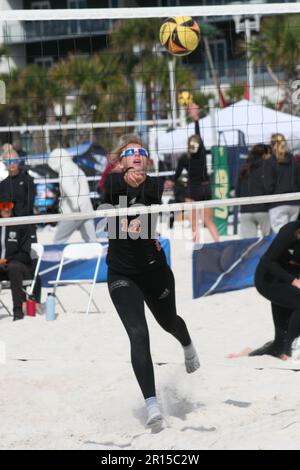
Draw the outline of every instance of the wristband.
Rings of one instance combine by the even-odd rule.
[[[131,167],[129,167],[124,170],[123,171],[123,176],[130,170],[135,168]]]

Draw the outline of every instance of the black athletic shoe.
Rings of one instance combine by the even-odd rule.
[[[24,317],[23,313],[21,309],[14,309],[13,320],[13,321],[22,320]]]

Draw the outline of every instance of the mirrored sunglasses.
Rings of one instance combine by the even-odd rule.
[[[121,154],[121,158],[124,157],[135,156],[133,155],[138,154],[139,156],[143,156],[147,158],[149,158],[149,154],[147,150],[144,148],[126,148]]]
[[[0,210],[9,210],[13,209],[14,205],[14,203],[12,202],[0,202]]]
[[[18,159],[8,159],[4,160],[4,162],[5,166],[9,166],[11,164],[16,164],[18,163]]]

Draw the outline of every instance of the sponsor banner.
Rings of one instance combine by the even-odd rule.
[[[42,287],[54,287],[49,284],[50,281],[56,280],[58,270],[63,250],[66,245],[44,245],[44,253],[40,267],[39,274],[41,277]],[[66,260],[63,267],[61,279],[69,279],[73,280],[80,279],[89,279],[93,276],[97,260],[89,259],[91,260],[80,260],[76,261],[70,260]],[[103,242],[104,250],[97,278],[97,283],[106,282],[107,278],[107,270],[106,257],[108,244]],[[161,245],[165,252],[168,263],[170,264],[170,241],[165,238],[160,238]]]
[[[193,297],[196,298],[209,295],[251,287],[254,285],[254,277],[256,268],[261,257],[269,247],[274,235],[258,239],[251,239],[235,240],[204,245],[202,249],[193,252]]]
[[[230,188],[230,177],[228,163],[228,154],[227,147],[224,146],[216,147],[212,147],[211,151],[213,159],[213,166],[214,170],[213,175],[213,199],[224,199],[229,198]],[[213,213],[214,221],[217,227],[218,231],[220,235],[227,235],[228,223],[228,207],[217,207],[213,209]]]

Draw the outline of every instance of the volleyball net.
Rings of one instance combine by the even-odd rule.
[[[0,144],[13,143],[19,155],[21,170],[26,169],[35,180],[36,194],[35,213],[40,215],[1,220],[2,225],[41,223],[114,216],[134,213],[137,208],[105,209],[78,213],[60,214],[60,206],[66,196],[79,203],[80,197],[90,195],[96,208],[100,205],[104,190],[98,185],[107,167],[109,153],[117,144],[122,134],[133,133],[140,135],[150,152],[148,173],[163,179],[170,204],[139,208],[139,213],[178,213],[189,210],[210,208],[228,212],[238,205],[260,204],[299,200],[300,189],[292,185],[285,194],[268,195],[251,198],[235,198],[235,192],[238,176],[251,148],[260,143],[270,146],[272,134],[283,134],[289,151],[296,163],[300,155],[300,82],[299,77],[300,49],[298,43],[300,24],[300,3],[293,3],[187,6],[147,7],[125,8],[87,8],[89,1],[69,2],[79,7],[53,11],[49,2],[41,2],[41,9],[1,10],[0,26]],[[202,202],[185,202],[184,193],[187,184],[185,172],[174,183],[174,175],[180,156],[188,152],[188,140],[195,132],[195,124],[189,110],[190,105],[196,105],[201,138],[207,151],[207,171],[213,187],[213,200]],[[159,43],[159,32],[164,19],[175,16],[192,16],[200,27],[200,42],[195,51],[182,57],[172,55]],[[58,171],[52,170],[51,151],[58,148],[66,150],[78,169],[69,174],[63,170],[63,156]],[[62,189],[63,182],[75,177],[83,178],[81,170],[87,178],[89,189],[84,195],[75,184],[68,197]],[[10,178],[5,164],[1,160],[0,179]],[[54,204],[49,203],[49,192]]]

